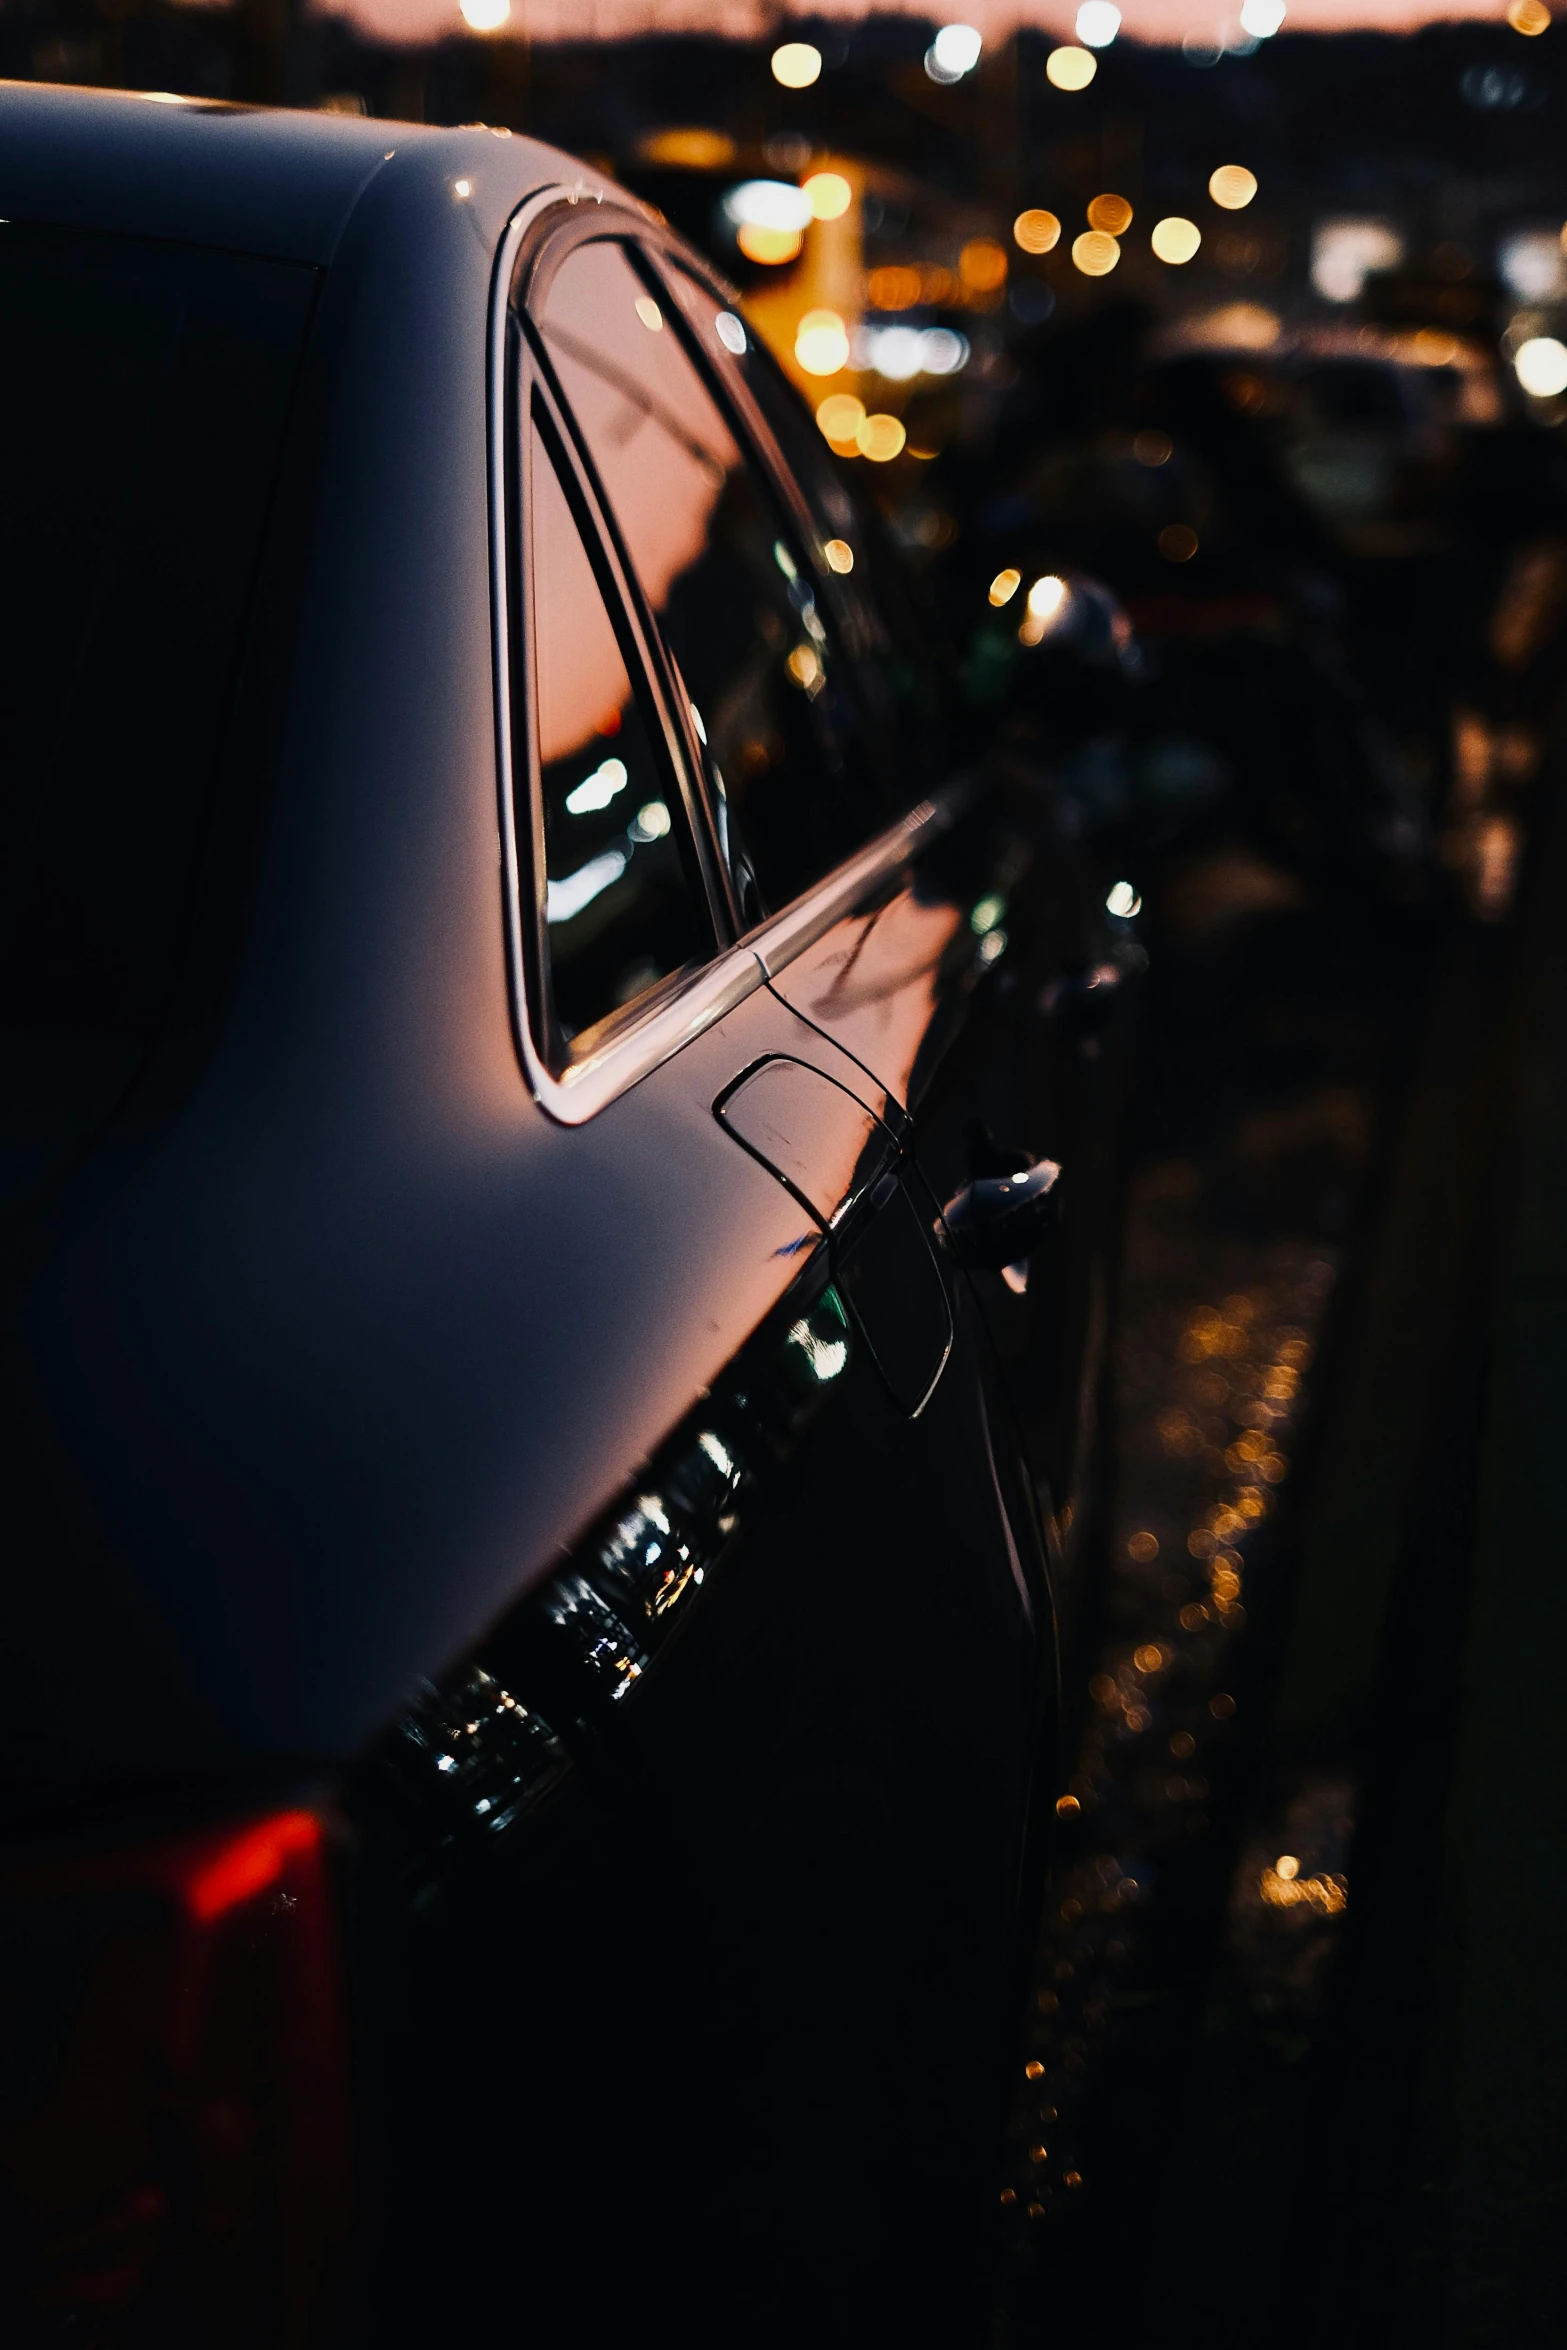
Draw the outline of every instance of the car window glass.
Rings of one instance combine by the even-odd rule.
[[[607,1024],[699,958],[712,942],[693,877],[683,807],[655,744],[658,738],[639,692],[554,457],[536,424],[530,434],[531,594],[535,728],[543,814],[547,959],[558,1040],[579,1053],[598,1040]]]
[[[741,381],[771,432],[815,523],[831,612],[855,661],[859,693],[881,754],[894,766],[904,806],[940,777],[943,702],[939,674],[910,599],[910,581],[889,544],[884,523],[866,499],[853,495],[843,467],[833,458],[812,416],[748,323],[687,270],[673,263],[668,280],[714,371]]]
[[[818,880],[886,823],[893,809],[859,731],[845,660],[823,619],[813,579],[770,490],[746,455],[624,244],[596,240],[571,250],[548,285],[539,313],[544,339],[640,578],[698,715],[725,830],[732,829],[765,907],[778,907]]]

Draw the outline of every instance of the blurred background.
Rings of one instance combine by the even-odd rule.
[[[5,0],[0,61],[7,75],[532,132],[628,183],[715,259],[909,559],[971,725],[1042,773],[1143,979],[1126,1095],[1126,1253],[1103,1430],[1103,1510],[1064,1608],[1068,1792],[997,2199],[995,2342],[1032,2345],[1063,2325],[1217,2345],[1312,2339],[1558,2348],[1567,2335],[1567,2052],[1556,1973],[1567,1932],[1567,1778],[1559,1686],[1567,1659],[1567,1309],[1562,635],[1567,611],[1567,40],[1543,0],[971,1],[962,23],[907,7],[798,8],[722,0]]]

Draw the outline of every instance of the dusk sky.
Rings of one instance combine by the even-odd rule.
[[[873,10],[852,0],[714,0],[513,0],[508,30],[540,40],[612,38],[658,30],[721,32],[738,38],[761,39],[792,17],[863,16]],[[1405,31],[1437,19],[1501,19],[1506,0],[1289,0],[1287,27],[1294,30],[1363,28]],[[319,0],[321,5],[349,16],[381,38],[419,42],[460,25],[457,0]],[[1206,39],[1237,16],[1240,0],[1232,8],[1223,0],[1121,0],[1125,33],[1145,39],[1177,43],[1189,34]],[[954,19],[973,24],[990,39],[1001,39],[1021,22],[1071,37],[1077,0],[963,0],[950,11]],[[875,13],[905,12],[931,19],[941,13],[926,0],[876,0]]]

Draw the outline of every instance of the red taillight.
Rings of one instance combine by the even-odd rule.
[[[290,2350],[311,2341],[334,2300],[346,2221],[347,2129],[333,1931],[320,1824],[310,1812],[286,1811],[225,1831],[40,1865],[0,1881],[0,2344],[126,2350]]]
[[[180,1886],[192,1914],[200,1923],[209,1923],[228,1909],[278,1886],[296,1857],[307,1854],[314,1860],[319,1858],[320,1825],[312,1814],[292,1811],[269,1818],[227,1840],[219,1848],[192,1863]]]

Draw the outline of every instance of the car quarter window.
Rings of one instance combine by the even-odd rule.
[[[653,286],[624,241],[599,238],[573,246],[550,275],[535,313],[544,344],[693,710],[747,913],[780,907],[814,883],[887,823],[897,807],[865,738],[844,653],[824,618],[812,570],[772,489],[712,395]]]
[[[558,1065],[591,1049],[622,1019],[711,950],[712,938],[681,799],[632,653],[613,615],[613,593],[590,556],[585,529],[566,486],[570,471],[540,417],[527,424],[528,575],[533,715],[543,870],[542,912],[550,1014],[540,1044]]]
[[[813,522],[818,560],[833,618],[854,658],[857,686],[878,752],[893,770],[893,789],[904,806],[942,779],[944,706],[939,670],[912,603],[907,571],[894,557],[885,524],[866,498],[852,495],[843,464],[831,455],[814,419],[750,325],[677,259],[668,265],[667,281],[707,361],[720,378],[742,387],[774,441]]]

